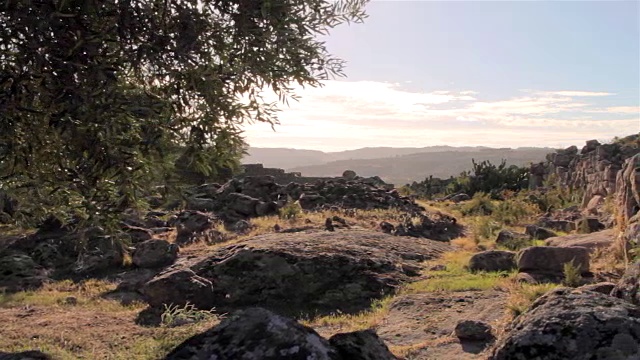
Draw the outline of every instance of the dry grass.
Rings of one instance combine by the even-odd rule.
[[[135,318],[146,305],[138,303],[125,306],[114,300],[105,299],[101,295],[117,287],[114,283],[96,280],[88,280],[77,284],[70,281],[64,281],[48,284],[36,291],[27,291],[10,294],[0,294],[0,323],[4,324],[0,330],[0,349],[11,352],[38,349],[62,360],[73,359],[158,359],[187,338],[200,332],[217,323],[218,319],[214,318],[201,322],[173,328],[146,328],[135,324]]]
[[[74,307],[69,309],[46,307],[0,309],[0,317],[3,321],[3,327],[0,331],[0,350],[14,352],[37,349],[47,353],[60,360],[83,359],[157,359],[162,357],[181,342],[215,324],[213,323],[201,323],[175,328],[145,328],[134,324],[137,310],[104,311]]]
[[[620,257],[620,253],[617,249],[618,244],[614,242],[612,248],[596,248],[590,258],[590,267],[591,271],[597,274],[613,274],[617,277],[622,275],[626,269],[626,263],[623,257]]]
[[[103,299],[101,295],[116,288],[116,284],[97,280],[88,280],[78,285],[68,281],[49,284],[38,290],[11,294],[0,294],[0,322],[8,325],[0,330],[0,349],[7,351],[18,351],[30,349],[40,349],[60,359],[159,359],[185,339],[219,322],[217,316],[197,323],[176,327],[145,328],[135,324],[135,318],[144,305],[136,303],[126,307],[113,300]],[[444,254],[442,258],[425,266],[444,265],[446,270],[425,272],[422,280],[404,285],[399,293],[452,292],[507,287],[510,291],[509,300],[511,308],[524,310],[542,289],[531,285],[508,285],[510,274],[486,273],[471,274],[466,268],[469,259],[479,248],[493,248],[493,239],[488,237],[477,241],[473,233],[478,231],[471,218],[463,218],[453,205],[445,203],[419,203],[432,212],[441,211],[454,216],[469,229],[468,236],[451,241],[462,250]],[[395,209],[385,210],[328,211],[304,212],[290,219],[273,216],[252,219],[250,231],[242,235],[233,234],[220,225],[216,229],[229,236],[231,240],[216,244],[195,243],[182,249],[183,253],[210,251],[214,248],[245,240],[250,237],[273,232],[276,224],[283,229],[308,226],[323,228],[326,218],[338,216],[346,220],[350,227],[377,228],[381,221],[396,223],[404,220],[407,215]],[[378,327],[383,324],[390,311],[394,297],[388,297],[373,303],[370,310],[357,314],[336,314],[300,322],[313,328],[324,327],[336,332],[346,332]],[[408,345],[390,346],[391,351],[398,356],[410,359],[415,354],[427,347],[454,341],[449,335],[434,340]],[[175,240],[175,231],[165,235],[169,241]]]
[[[525,313],[533,302],[538,298],[547,292],[560,286],[559,284],[531,284],[515,282],[505,283],[505,286],[509,293],[507,301],[507,319],[510,320],[521,314]]]
[[[114,302],[110,300],[103,299],[100,295],[115,289],[117,284],[101,280],[90,279],[79,283],[75,283],[69,280],[45,284],[40,289],[13,293],[0,293],[0,308],[7,308],[21,306],[41,306],[66,307],[67,298],[74,298],[75,305],[87,308],[93,308],[105,310],[113,306]],[[116,309],[121,309],[119,303]]]
[[[449,336],[445,336],[440,338],[421,342],[415,344],[407,345],[393,345],[389,346],[389,350],[396,356],[403,359],[407,360],[411,360],[423,350],[427,348],[445,344],[454,343],[458,341],[456,338]]]
[[[371,309],[357,314],[345,314],[337,313],[332,315],[316,318],[312,320],[300,320],[301,323],[312,328],[317,327],[329,327],[338,332],[351,332],[374,328],[380,324],[388,314],[390,310],[390,306],[394,298],[392,297],[386,297],[380,300],[375,300],[372,304]]]

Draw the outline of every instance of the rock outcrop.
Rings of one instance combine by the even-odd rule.
[[[640,210],[640,154],[636,154],[636,155],[626,160],[621,171],[617,174],[616,185],[617,190],[616,201],[616,206],[619,210],[619,214],[622,221],[627,222]]]
[[[48,280],[48,271],[43,267],[35,262],[31,257],[26,254],[17,252],[13,252],[0,255],[0,287],[10,291],[16,291],[38,287]]]
[[[326,313],[338,311],[352,313],[368,308],[372,300],[394,292],[399,284],[415,275],[420,268],[419,262],[434,258],[452,248],[444,243],[425,239],[415,239],[411,241],[378,232],[353,230],[345,231],[337,230],[333,232],[322,231],[299,233],[277,233],[257,236],[242,243],[226,246],[200,258],[181,260],[144,285],[141,291],[147,301],[154,307],[160,307],[164,304],[184,305],[189,302],[202,309],[231,309],[250,306],[259,306],[285,313]]]
[[[506,248],[510,250],[518,250],[525,247],[532,245],[532,237],[526,234],[522,234],[507,230],[501,230],[497,236],[495,243]]]
[[[577,147],[573,146],[548,155],[544,165],[545,178],[553,176],[563,185],[568,186],[573,189],[584,189],[582,207],[586,207],[590,200],[597,195],[604,197],[613,196],[619,187],[617,180],[617,174],[623,167],[624,162],[640,152],[640,147],[634,144],[640,135],[632,135],[618,142],[607,144],[601,144],[595,140],[587,141],[586,145],[579,151]],[[536,175],[541,172],[537,167]]]
[[[144,268],[150,268],[166,266],[172,264],[177,258],[179,249],[177,245],[167,242],[169,241],[156,239],[157,240],[150,240],[137,244],[132,256],[132,261],[136,266]]]
[[[366,331],[336,335],[329,340],[324,339],[313,330],[290,319],[261,308],[249,308],[232,314],[210,330],[186,340],[166,356],[164,360],[197,360],[220,359],[255,360],[253,359],[272,360],[296,359],[303,360],[392,360],[396,359],[373,331]]]
[[[533,246],[520,251],[517,255],[517,265],[519,273],[518,278],[523,281],[532,282],[539,282],[558,281],[564,279],[564,265],[571,262],[577,269],[580,274],[584,276],[590,276],[589,269],[590,264],[589,249],[582,247],[561,247]]]
[[[618,215],[617,220],[622,233],[619,239],[620,243],[619,249],[630,246],[637,246],[640,242],[640,153],[625,162],[623,170],[618,173],[617,183],[618,191],[616,198],[616,206],[618,210]]]
[[[613,244],[616,237],[616,231],[612,229],[605,230],[588,234],[571,234],[569,235],[552,237],[545,240],[545,244],[548,246],[559,247],[572,247],[576,246],[585,247],[592,251],[598,248],[608,248]]]
[[[491,360],[527,360],[532,359],[545,360],[568,359],[636,359],[640,356],[640,308],[628,302],[596,292],[575,290],[567,288],[558,288],[544,295],[534,302],[529,310],[515,319],[509,326],[505,335],[498,341],[489,358]]]
[[[189,210],[214,212],[223,220],[229,223],[233,223],[239,220],[254,217],[274,214],[289,201],[298,201],[301,207],[306,210],[311,210],[328,207],[334,207],[356,209],[384,209],[395,208],[410,213],[418,213],[425,210],[409,198],[402,196],[388,184],[377,178],[357,178],[350,180],[339,178],[332,180],[320,181],[310,184],[303,184],[292,182],[285,185],[277,183],[274,176],[249,176],[238,179],[233,179],[223,185],[207,184],[192,189],[188,195],[187,206]]]
[[[380,225],[381,230],[386,233],[390,233],[397,236],[421,237],[439,241],[449,241],[458,237],[462,236],[464,228],[457,222],[457,218],[438,212],[426,214],[417,214],[414,216],[406,216],[404,220],[395,226],[387,222],[382,222]]]
[[[622,277],[611,292],[611,295],[622,299],[636,305],[640,305],[640,261],[638,261],[629,266]]]

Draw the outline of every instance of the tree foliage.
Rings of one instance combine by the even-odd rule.
[[[317,35],[327,35],[330,28],[346,22],[363,20],[365,0],[326,1],[317,0],[6,0],[0,6],[0,188],[21,199],[23,214],[30,219],[39,218],[56,209],[66,214],[72,212],[89,221],[117,214],[138,203],[138,198],[157,175],[172,169],[167,160],[167,150],[178,146],[185,150],[180,162],[204,174],[212,174],[237,160],[244,144],[240,126],[249,122],[277,123],[277,104],[262,97],[265,90],[275,92],[282,103],[296,97],[290,84],[318,86],[323,79],[342,74],[344,62],[331,56]]]
[[[525,167],[520,167],[515,165],[507,166],[505,159],[498,165],[493,164],[489,161],[484,161],[477,163],[473,158],[472,163],[472,170],[462,172],[459,176],[446,179],[435,178],[431,176],[420,183],[415,182],[408,186],[408,189],[415,194],[429,198],[435,195],[448,195],[462,192],[472,196],[477,193],[493,194],[497,194],[504,190],[517,191],[527,188],[529,170]]]

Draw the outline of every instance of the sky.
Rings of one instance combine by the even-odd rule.
[[[335,151],[377,146],[420,147],[437,145],[510,147],[537,146],[563,147],[582,144],[589,139],[608,141],[615,137],[640,132],[640,1],[372,1],[366,8],[368,17],[363,24],[340,25],[324,40],[330,53],[347,61],[345,78],[327,80],[321,88],[295,88],[300,100],[282,106],[275,132],[266,124],[246,125],[245,132],[246,141],[253,147],[279,147]]]

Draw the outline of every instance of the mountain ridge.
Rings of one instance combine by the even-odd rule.
[[[454,147],[445,145],[419,148],[370,147],[336,152],[324,152],[316,150],[277,148],[250,148],[242,163],[260,163],[267,167],[281,168],[290,171],[300,172],[305,176],[340,176],[345,169],[353,170],[361,176],[379,176],[385,181],[400,185],[414,181],[421,181],[430,175],[443,178],[457,175],[461,172],[472,168],[472,158],[477,162],[487,160],[497,164],[503,159],[510,165],[525,166],[532,162],[544,161],[546,155],[556,149],[546,147],[494,148],[481,146],[471,147]]]

